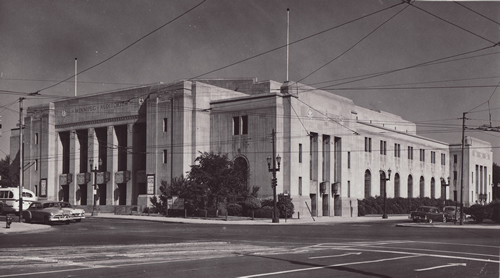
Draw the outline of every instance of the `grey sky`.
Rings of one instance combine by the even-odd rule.
[[[396,13],[401,12],[343,55],[301,82],[350,98],[358,105],[396,114],[417,123],[420,135],[452,143],[461,142],[461,113],[469,111],[467,126],[474,127],[489,123],[488,100],[493,126],[500,126],[500,88],[495,91],[495,87],[500,81],[500,46],[492,47],[500,39],[500,3],[492,1],[482,2],[459,2],[476,13],[452,2],[418,1],[411,6],[403,4],[290,45],[290,80],[300,80],[347,50]],[[320,1],[209,0],[194,10],[134,45],[109,61],[78,76],[78,96],[142,84],[188,79],[284,45],[286,41],[286,9],[290,7],[290,42],[298,40],[400,3],[396,0]],[[201,2],[201,0],[177,1],[0,1],[0,90],[31,93],[74,75],[74,58],[78,57],[79,72],[96,64]],[[202,77],[256,77],[260,80],[286,81],[286,50],[283,48]],[[10,131],[18,122],[18,99],[21,95],[1,91],[0,110],[4,133],[0,139],[0,158],[9,152]],[[449,62],[419,67],[333,87],[351,77],[403,68],[488,47],[490,48],[454,58]],[[74,96],[74,84],[72,80],[41,92],[42,97],[28,98],[24,107],[57,99],[44,96]],[[494,149],[494,162],[500,164],[500,133],[466,131],[467,135],[491,142]],[[381,89],[367,88],[371,86],[393,87]]]

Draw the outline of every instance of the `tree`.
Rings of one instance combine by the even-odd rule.
[[[0,187],[9,187],[16,186],[16,181],[13,180],[10,175],[10,163],[11,165],[10,157],[8,154],[5,158],[0,160],[0,174],[1,178],[0,183]]]
[[[218,204],[226,200],[230,200],[235,199],[240,196],[245,197],[250,194],[247,182],[248,173],[246,169],[242,169],[242,167],[235,167],[234,163],[228,159],[227,154],[208,152],[201,153],[195,160],[195,165],[192,165],[187,177],[190,183],[190,187],[199,194],[196,198],[207,200],[209,206],[214,206],[217,210]]]
[[[500,191],[499,193],[500,189],[496,186],[500,184],[500,167],[498,164],[494,163],[493,164],[493,179],[492,177],[493,183],[493,194],[496,198],[500,198]]]

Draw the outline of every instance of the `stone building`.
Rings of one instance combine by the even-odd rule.
[[[93,185],[98,184],[98,203],[101,211],[123,206],[146,206],[150,197],[157,194],[162,181],[168,181],[186,173],[200,152],[210,151],[226,153],[241,165],[249,168],[249,186],[260,186],[260,197],[272,197],[271,177],[266,160],[272,153],[272,131],[276,132],[275,149],[282,159],[278,180],[277,193],[288,193],[293,201],[296,213],[303,215],[357,217],[357,200],[370,196],[384,195],[384,184],[388,197],[401,197],[460,198],[456,192],[457,146],[416,135],[416,124],[393,114],[368,109],[355,105],[352,100],[318,89],[292,82],[258,81],[254,79],[208,79],[151,85],[67,99],[27,108],[24,129],[24,161],[30,166],[25,170],[24,185],[37,193],[40,199],[65,200],[77,205],[91,205],[93,201]],[[491,176],[492,156],[490,144],[468,137],[464,168],[477,178],[466,176],[464,195],[466,205],[477,201],[491,201]],[[18,133],[14,130],[11,139],[11,158],[19,154]],[[450,185],[442,184],[450,176]]]

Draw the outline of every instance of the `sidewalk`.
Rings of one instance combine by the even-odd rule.
[[[280,219],[280,223],[272,223],[271,219],[247,219],[236,217],[228,217],[228,221],[223,217],[206,219],[202,218],[192,218],[166,217],[159,215],[116,215],[112,213],[101,213],[97,216],[87,216],[87,219],[97,218],[148,221],[178,223],[201,224],[230,225],[319,225],[327,223],[362,223],[366,224],[383,221],[397,221],[395,227],[426,228],[450,228],[473,229],[495,229],[500,230],[500,225],[488,222],[477,224],[470,222],[466,222],[462,225],[451,223],[414,223],[409,220],[407,215],[389,215],[389,219],[382,219],[380,215],[365,216],[352,218],[350,217],[313,217],[307,217],[287,219]],[[5,217],[0,217],[0,235],[12,233],[27,233],[47,231],[51,229],[50,225],[13,222],[8,230],[6,227]]]

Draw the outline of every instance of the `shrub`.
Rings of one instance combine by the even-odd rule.
[[[291,218],[294,213],[294,206],[292,202],[292,199],[288,196],[284,196],[284,194],[279,194],[278,196],[278,200],[277,205],[279,212],[279,216],[282,218]]]
[[[233,216],[241,216],[243,210],[241,205],[234,203],[229,203],[226,208],[227,210],[228,215]]]
[[[255,210],[254,216],[256,217],[254,218],[272,218],[273,211],[273,207],[267,206],[263,206],[262,208]]]
[[[421,206],[433,206],[437,207],[441,209],[443,208],[443,199],[419,198],[404,198],[398,197],[396,198],[387,198],[386,204],[387,214],[407,214]],[[382,214],[384,206],[384,201],[383,197],[378,196],[376,197],[372,197],[366,198],[362,200],[358,200],[358,216],[362,216],[370,214]],[[446,200],[444,204],[448,206],[451,205],[455,205],[457,202],[450,200]]]

